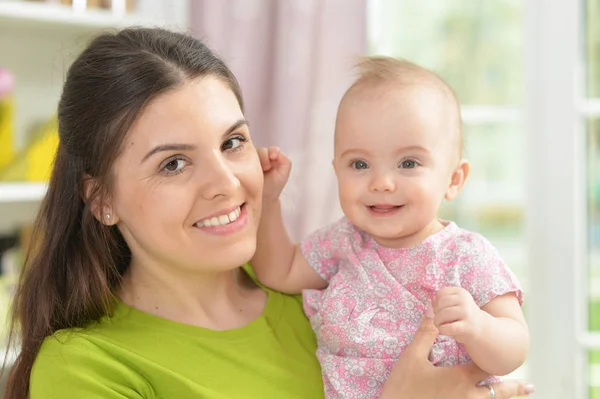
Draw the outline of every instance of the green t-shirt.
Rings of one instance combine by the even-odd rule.
[[[137,310],[121,302],[117,304],[113,315],[85,329],[63,330],[45,340],[33,367],[30,383],[30,399],[75,398],[95,399],[157,398],[174,399],[199,398],[221,399],[242,398],[254,399],[283,398],[323,398],[323,388],[319,365],[315,355],[316,340],[298,298],[267,290],[268,298],[263,315],[242,328],[225,331],[215,331],[175,322]]]

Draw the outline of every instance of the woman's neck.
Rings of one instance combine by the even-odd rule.
[[[142,311],[164,318],[178,322],[202,327],[214,330],[227,330],[241,327],[260,316],[266,303],[267,294],[252,283],[241,268],[219,272],[203,273],[205,272],[184,273],[162,267],[151,267],[133,262],[123,279],[120,296],[125,303]]]

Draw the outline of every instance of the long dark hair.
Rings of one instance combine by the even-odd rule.
[[[13,302],[9,345],[20,352],[9,374],[4,397],[8,399],[23,399],[27,397],[31,370],[43,340],[60,329],[82,327],[110,313],[110,305],[130,260],[131,254],[116,226],[109,227],[99,222],[92,213],[91,197],[101,202],[111,194],[111,171],[126,133],[144,106],[156,96],[179,87],[187,81],[204,76],[213,76],[221,79],[231,87],[242,108],[243,104],[239,84],[226,64],[200,41],[187,35],[156,28],[129,28],[116,33],[106,33],[94,39],[69,69],[58,109],[59,135],[60,141],[48,189],[35,223],[33,238]],[[84,193],[84,180],[92,176],[94,183],[92,193]]]

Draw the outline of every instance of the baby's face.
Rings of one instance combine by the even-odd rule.
[[[456,109],[451,106],[446,94],[434,88],[412,86],[392,89],[361,89],[344,100],[338,112],[336,127],[334,166],[338,180],[341,207],[350,221],[373,236],[380,244],[390,247],[406,247],[415,245],[423,239],[423,232],[431,228],[437,219],[437,213],[444,197],[450,198],[456,193],[451,188],[455,170],[460,162],[459,120]]]

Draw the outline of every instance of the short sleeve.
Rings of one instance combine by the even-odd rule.
[[[458,260],[457,266],[460,276],[461,286],[470,292],[478,306],[482,307],[496,297],[511,293],[515,294],[520,304],[523,305],[524,295],[521,286],[516,276],[505,263],[496,249],[486,238],[474,233],[466,233],[459,236],[456,241]]]
[[[339,266],[340,254],[346,244],[348,238],[351,233],[349,223],[344,217],[336,222],[321,228],[307,236],[301,243],[301,252],[308,263],[327,283],[337,273]]]
[[[30,399],[84,398],[89,399],[139,399],[152,397],[150,388],[145,379],[85,339],[75,334],[71,335],[61,334],[47,338],[43,343],[33,366],[30,379]]]

